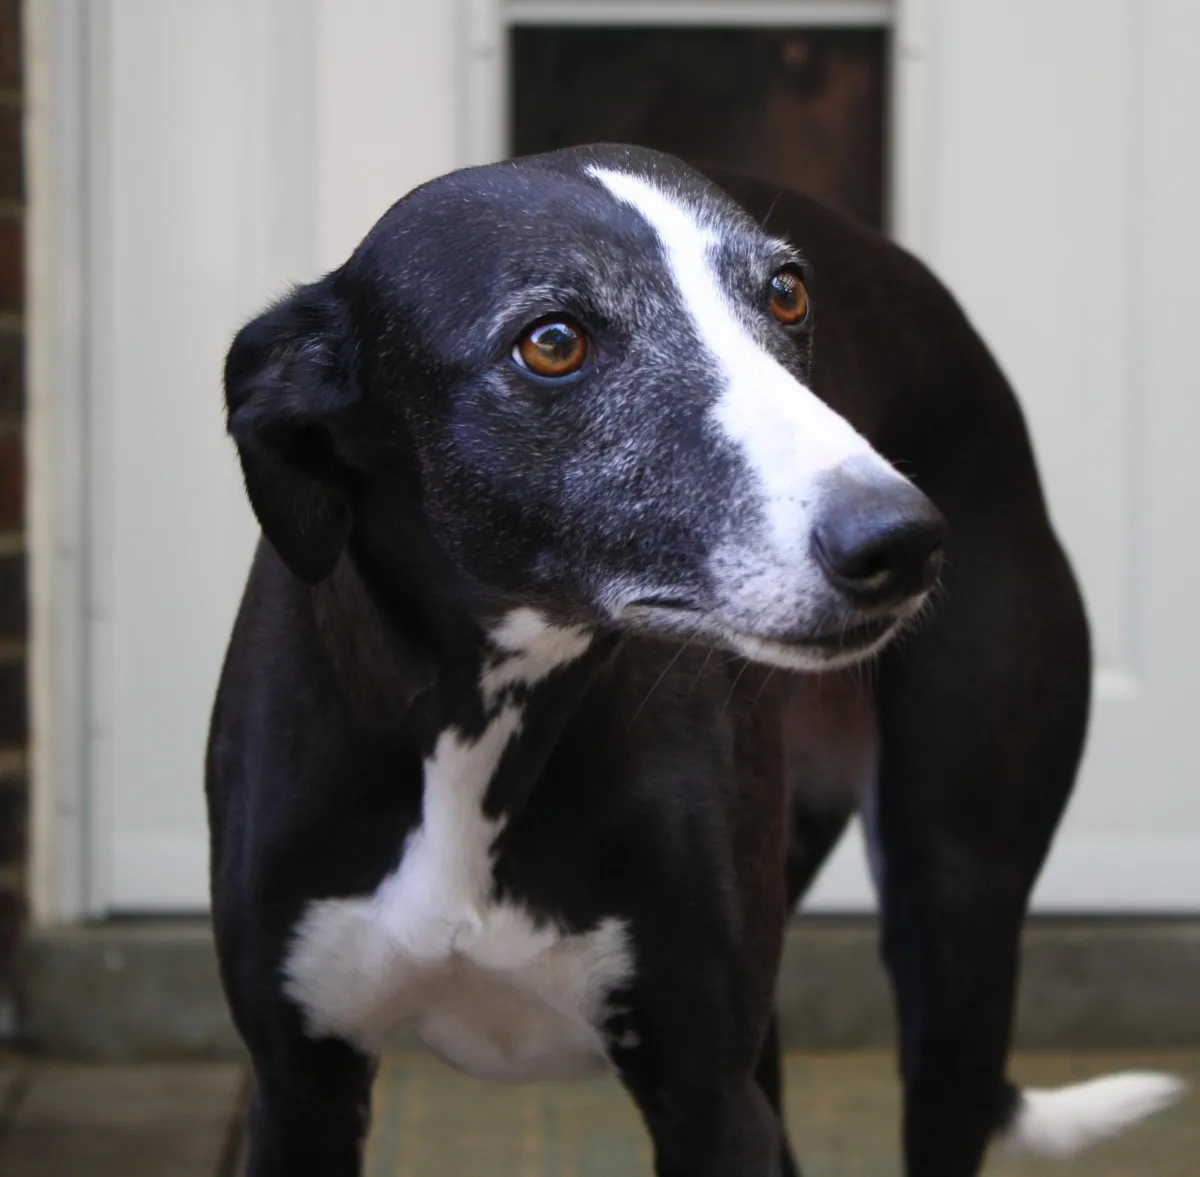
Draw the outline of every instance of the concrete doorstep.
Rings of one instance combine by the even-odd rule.
[[[222,998],[208,923],[199,921],[125,922],[34,931],[25,945],[23,1039],[44,1057],[113,1062],[238,1059],[243,1054]],[[1200,1048],[1200,920],[1127,920],[1035,919],[1026,930],[1016,1045],[1033,1050],[1175,1050]],[[895,1038],[891,998],[878,956],[875,920],[808,917],[797,921],[788,934],[779,990],[785,1045],[792,1050],[838,1050],[890,1047]]]
[[[229,1063],[126,1065],[103,1066],[37,1062],[14,1057],[0,1060],[0,1085],[4,1095],[0,1141],[0,1172],[5,1177],[165,1177],[228,1177],[235,1172],[234,1155],[239,1139],[247,1082],[244,1067]]]

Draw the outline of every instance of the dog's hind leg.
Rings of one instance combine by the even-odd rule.
[[[881,888],[884,957],[894,987],[900,1026],[900,1061],[904,1087],[904,1148],[907,1177],[973,1177],[992,1135],[1006,1130],[1053,1146],[1069,1138],[1078,1146],[1150,1111],[1171,1081],[1163,1077],[1122,1077],[1106,1080],[1083,1101],[1049,1093],[1018,1095],[1004,1077],[1017,988],[1020,932],[1029,897],[1073,782],[1086,724],[1090,683],[1087,631],[1075,587],[1055,542],[1044,532],[1014,537],[964,527],[947,557],[946,596],[929,626],[882,660],[878,693],[880,757],[877,787],[863,808]]]

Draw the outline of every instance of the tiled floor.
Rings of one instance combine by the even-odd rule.
[[[367,1158],[366,1177],[468,1177],[634,1177],[651,1173],[648,1145],[635,1113],[615,1081],[517,1087],[487,1085],[462,1078],[425,1056],[397,1056],[386,1061],[376,1089],[375,1130]],[[790,1135],[806,1177],[898,1177],[899,1094],[892,1055],[881,1052],[791,1056],[787,1061],[787,1109]],[[1200,1098],[1193,1094],[1166,1114],[1069,1163],[991,1158],[985,1172],[995,1177],[1200,1177]],[[1152,1067],[1186,1075],[1194,1090],[1200,1090],[1200,1054],[1166,1055],[1021,1055],[1012,1066],[1015,1079],[1028,1085],[1053,1086],[1128,1067]]]
[[[245,1074],[234,1065],[73,1066],[0,1059],[0,1177],[231,1177],[236,1171],[237,1127],[245,1095]],[[615,1082],[507,1087],[485,1085],[459,1076],[424,1056],[399,1055],[386,1059],[376,1091],[376,1127],[367,1153],[366,1177],[600,1177],[649,1175],[648,1149],[636,1116]],[[873,1052],[791,1057],[788,1061],[788,1122],[807,1177],[897,1177],[898,1094],[890,1055]],[[1113,1069],[1150,1066],[1179,1073],[1190,1079],[1194,1092],[1172,1111],[1071,1163],[1032,1162],[994,1156],[985,1171],[991,1177],[1196,1177],[1200,1172],[1200,1052],[1174,1055],[1024,1055],[1015,1060],[1014,1076],[1028,1084],[1055,1085]]]

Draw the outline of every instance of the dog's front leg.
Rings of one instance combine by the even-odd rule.
[[[275,1037],[269,1050],[255,1050],[253,1060],[255,1079],[247,1124],[247,1177],[359,1177],[364,1139],[369,1125],[369,1104],[374,1062],[342,1042],[328,1039],[316,1042],[297,1036]]]
[[[774,1010],[772,1014],[755,1074],[756,1081],[781,1125],[784,1121],[783,1094],[783,1063],[778,1011]],[[781,1177],[799,1177],[800,1171],[786,1137],[782,1140],[781,1155]]]
[[[660,927],[644,950],[640,984],[608,1028],[611,1055],[621,1078],[639,1108],[653,1141],[657,1177],[781,1177],[791,1171],[781,1120],[758,1073],[764,1047],[778,1050],[770,1031],[772,970],[765,980],[743,975],[705,945],[690,943]]]
[[[285,937],[266,920],[218,873],[213,895],[214,930],[223,984],[236,1028],[250,1054],[253,1082],[246,1124],[246,1177],[359,1177],[361,1156],[370,1118],[370,1097],[377,1061],[339,1038],[309,1034],[302,1012],[283,990],[282,980]],[[273,911],[278,927],[291,928],[297,903]]]
[[[660,1071],[658,1063],[641,1074],[637,1063],[632,1063],[621,1073],[644,1118],[654,1146],[655,1170],[658,1177],[782,1177],[785,1147],[779,1122],[763,1091],[750,1072],[721,1075],[713,1064],[679,1062]],[[652,1079],[650,1071],[659,1071]]]

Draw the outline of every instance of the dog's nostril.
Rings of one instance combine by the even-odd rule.
[[[872,482],[845,481],[832,490],[813,532],[814,551],[831,582],[859,606],[895,604],[930,588],[941,570],[945,523],[937,509],[910,484],[899,482],[885,486]]]
[[[867,584],[881,583],[890,576],[892,571],[887,554],[873,547],[866,551],[854,553],[840,564],[838,570],[840,574],[848,578]]]
[[[894,602],[928,589],[938,575],[941,563],[941,530],[928,525],[905,524],[880,530],[869,528],[865,537],[860,526],[842,530],[831,536],[829,528],[819,529],[817,546],[829,578],[859,605],[880,605]]]

